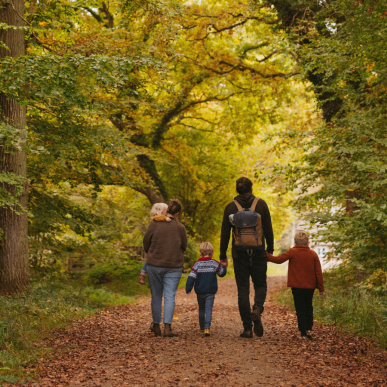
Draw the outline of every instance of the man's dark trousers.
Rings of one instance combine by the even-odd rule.
[[[237,258],[233,258],[235,276],[238,292],[238,303],[240,314],[243,324],[245,330],[252,330],[252,323],[250,315],[251,311],[250,300],[250,275],[254,285],[255,293],[254,306],[258,306],[261,312],[263,312],[265,299],[266,299],[267,287],[266,277],[267,267],[267,260],[266,255],[262,257],[262,253],[258,256],[253,256],[251,260],[247,254],[239,253]]]
[[[298,322],[298,326],[302,336],[305,336],[307,330],[312,330],[313,322],[313,308],[312,304],[314,289],[310,289],[292,288],[292,290],[297,317]]]

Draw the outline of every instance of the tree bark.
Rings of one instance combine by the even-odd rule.
[[[6,207],[0,207],[0,294],[22,292],[29,283],[28,235],[28,224],[27,213],[18,214],[12,210],[20,210],[18,205],[13,209]],[[14,100],[8,100],[4,94],[0,94],[1,120],[17,128],[24,128],[26,124],[26,108],[20,105]],[[15,57],[25,55],[25,46],[24,31],[11,29],[7,31],[2,30],[0,34],[2,40],[9,49],[0,48],[0,59],[10,56]],[[17,151],[13,154],[5,152],[8,151],[1,146],[0,151],[0,171],[13,173],[20,176],[26,177],[26,153],[22,151]],[[23,26],[24,4],[23,0],[13,0],[12,3],[4,2],[0,3],[0,21],[13,26]],[[26,209],[28,198],[28,184],[24,183],[23,192],[19,199],[20,204]],[[3,188],[13,193],[14,187],[3,184]]]
[[[149,187],[134,187],[135,190],[145,195],[148,199],[152,205],[156,203],[167,202],[168,198],[168,194],[167,190],[160,177],[157,171],[155,162],[146,155],[142,154],[137,156],[137,160],[139,164],[147,174],[150,178],[147,185],[151,186],[153,185],[157,188],[158,192],[154,189]]]
[[[149,201],[151,205],[158,203],[165,203],[168,201],[162,197],[153,189],[149,188],[133,187],[134,190],[146,196]]]

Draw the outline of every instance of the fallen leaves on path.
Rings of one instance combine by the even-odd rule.
[[[28,386],[128,386],[284,386],[367,386],[378,387],[387,386],[386,377],[387,358],[386,351],[377,347],[369,340],[340,334],[334,328],[315,323],[313,340],[301,341],[297,330],[295,313],[284,307],[268,302],[263,317],[265,333],[263,338],[243,339],[238,337],[242,329],[237,304],[235,280],[231,278],[220,281],[213,314],[212,337],[204,338],[198,332],[198,315],[195,295],[188,296],[179,290],[173,328],[180,336],[176,338],[155,338],[149,329],[151,318],[149,301],[136,305],[124,305],[87,320],[76,321],[69,329],[56,332],[55,337],[45,344],[53,350],[53,356],[34,365],[39,378]]]

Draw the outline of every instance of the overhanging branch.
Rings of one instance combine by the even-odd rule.
[[[222,61],[217,62],[221,65],[224,65],[230,68],[224,71],[215,69],[207,66],[200,65],[195,62],[195,65],[199,67],[215,73],[219,75],[223,75],[228,74],[235,71],[242,71],[240,72],[248,71],[253,74],[258,75],[262,78],[284,78],[286,79],[296,75],[300,74],[298,70],[291,73],[281,73],[283,72],[268,74],[262,73],[262,72],[253,68],[244,65],[240,63],[240,64],[235,65],[226,61]]]

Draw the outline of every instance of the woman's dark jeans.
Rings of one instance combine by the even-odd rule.
[[[234,258],[233,261],[235,276],[238,292],[238,303],[240,314],[243,324],[245,330],[252,330],[250,297],[250,275],[253,283],[255,292],[254,305],[258,307],[262,313],[264,309],[264,303],[266,298],[267,288],[266,276],[267,268],[267,260],[266,255],[261,257],[259,256],[253,257],[250,265],[250,258],[246,255],[239,254],[238,258]]]
[[[312,330],[313,322],[313,308],[312,304],[314,289],[310,289],[292,288],[294,303],[297,315],[298,322],[298,326],[302,336],[305,336],[307,330]]]

